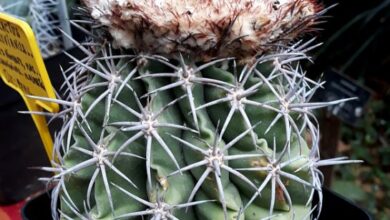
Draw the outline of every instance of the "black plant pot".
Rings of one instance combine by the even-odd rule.
[[[324,198],[323,209],[319,220],[344,220],[348,219],[359,220],[370,220],[372,219],[368,213],[364,210],[358,207],[351,202],[347,200],[339,195],[329,190],[325,189],[323,191]],[[23,220],[51,220],[50,205],[49,193],[45,193],[31,200],[23,207],[22,214]]]
[[[369,213],[365,210],[359,207],[351,201],[336,193],[323,187],[323,206],[321,214],[319,220],[371,220],[373,219]],[[316,197],[314,203],[317,199]]]
[[[44,166],[48,166],[49,164],[37,130],[30,116],[23,114],[19,114],[18,111],[27,109],[22,99],[17,92],[6,86],[0,79],[0,141],[0,205],[7,205],[19,202],[35,192],[43,190],[45,185],[38,181],[38,177],[43,177],[47,173],[34,169],[30,167]]]

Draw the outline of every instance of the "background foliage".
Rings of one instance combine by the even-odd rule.
[[[387,219],[390,214],[390,110],[390,83],[388,79],[390,64],[389,42],[390,36],[390,0],[382,0],[364,1],[360,0],[354,1],[340,0],[338,5],[327,14],[332,17],[325,20],[329,21],[324,24],[321,32],[321,41],[325,43],[317,53],[313,72],[321,72],[329,68],[334,68],[366,87],[372,90],[372,99],[368,104],[363,118],[357,126],[341,125],[341,137],[338,148],[338,153],[356,159],[361,159],[367,161],[361,165],[337,167],[335,171],[335,177],[332,188],[353,200],[374,214],[375,219]],[[331,5],[337,2],[328,0],[324,5]]]

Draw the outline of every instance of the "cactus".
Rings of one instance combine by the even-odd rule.
[[[60,26],[59,5],[61,0],[11,0],[0,0],[0,12],[4,12],[10,14],[19,18],[29,23],[31,26],[34,32],[39,45],[41,54],[45,58],[58,54],[64,46],[64,43],[61,34],[61,32],[57,30]],[[70,7],[75,3],[72,1],[68,1],[66,6]]]
[[[28,6],[30,3],[30,1],[22,0],[1,0],[0,3],[0,12],[8,13],[18,17],[21,18],[23,18],[27,16],[28,12]]]
[[[60,34],[57,29],[58,29],[60,22],[58,16],[58,10],[59,0],[31,0],[29,8],[29,15],[28,20],[36,36],[40,49],[42,56],[46,58],[54,55],[59,53],[61,49],[62,40]]]
[[[60,103],[63,110],[52,117],[63,121],[62,129],[56,133],[52,167],[42,169],[55,173],[53,177],[43,179],[55,184],[52,193],[52,211],[54,219],[155,219],[217,220],[222,219],[316,219],[322,209],[322,174],[318,168],[322,166],[359,162],[342,158],[321,160],[319,152],[319,126],[313,110],[351,100],[347,99],[323,103],[310,101],[313,95],[325,83],[307,78],[299,63],[311,59],[306,53],[319,45],[313,45],[314,39],[307,41],[297,40],[302,33],[310,31],[325,11],[312,0],[287,0],[281,1],[259,0],[183,0],[131,0],[115,1],[85,0],[85,12],[94,18],[80,22],[96,27],[89,31],[82,29],[92,38],[86,43],[76,43],[86,56],[82,60],[69,55],[74,65],[63,72],[65,80],[62,97],[55,99],[30,96],[41,101]],[[319,194],[319,203],[312,204],[314,194]]]

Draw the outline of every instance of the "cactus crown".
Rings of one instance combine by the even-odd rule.
[[[314,23],[319,11],[314,1],[296,0],[276,1],[222,0],[208,1],[90,0],[85,0],[87,8],[82,11],[92,14],[111,34],[117,49],[113,49],[112,43],[101,35],[101,28],[89,32],[76,23],[72,23],[93,37],[91,42],[77,44],[86,56],[82,60],[69,55],[75,65],[63,72],[65,80],[63,96],[57,100],[38,97],[31,97],[43,101],[58,102],[64,109],[53,117],[64,120],[62,129],[57,133],[54,154],[59,159],[53,162],[54,167],[43,169],[57,172],[49,181],[56,183],[52,196],[53,217],[67,219],[138,219],[144,216],[151,219],[226,219],[292,219],[317,218],[313,211],[322,209],[322,175],[318,168],[322,166],[355,162],[340,158],[320,160],[318,145],[320,128],[312,110],[349,100],[338,100],[326,103],[310,102],[311,97],[324,83],[308,79],[298,62],[309,58],[305,53],[319,45],[312,45],[313,40],[289,42]],[[320,201],[311,208],[314,193],[319,195]],[[61,208],[57,210],[57,200],[61,200]],[[94,25],[94,21],[80,21]],[[305,136],[310,136],[311,141],[306,141]]]
[[[294,39],[314,23],[319,14],[320,7],[313,0],[286,0],[282,1],[268,0],[255,1],[251,0],[188,0],[184,1],[178,0],[147,0],[135,1],[129,0],[119,1],[85,0],[86,5],[91,9],[92,16],[108,28],[118,46],[135,49],[141,52],[157,53],[170,56],[179,52],[193,55],[193,59],[204,61],[221,57],[228,57],[232,56],[242,59],[251,59],[255,56],[276,49],[275,45]]]

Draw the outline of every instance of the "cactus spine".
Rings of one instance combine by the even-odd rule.
[[[314,210],[322,210],[322,175],[317,167],[355,162],[341,158],[320,160],[318,145],[320,129],[312,110],[347,101],[341,100],[325,103],[309,102],[315,91],[323,85],[306,77],[298,62],[310,59],[305,53],[314,48],[311,42],[296,41],[297,36],[312,27],[323,12],[312,0],[259,1],[217,0],[188,1],[168,0],[113,1],[101,0],[85,0],[86,8],[82,10],[97,20],[82,21],[93,26],[97,22],[101,28],[90,30],[91,41],[84,44],[76,43],[86,56],[81,60],[70,56],[75,63],[70,69],[63,71],[65,80],[63,98],[56,100],[39,97],[31,97],[45,101],[58,102],[64,109],[52,117],[64,120],[63,126],[56,136],[53,167],[43,169],[57,173],[48,181],[56,183],[52,196],[53,217],[65,219],[172,219],[281,219],[315,219]],[[311,203],[315,193],[319,194],[320,201],[312,207]],[[312,138],[308,143],[305,138],[308,134]]]

